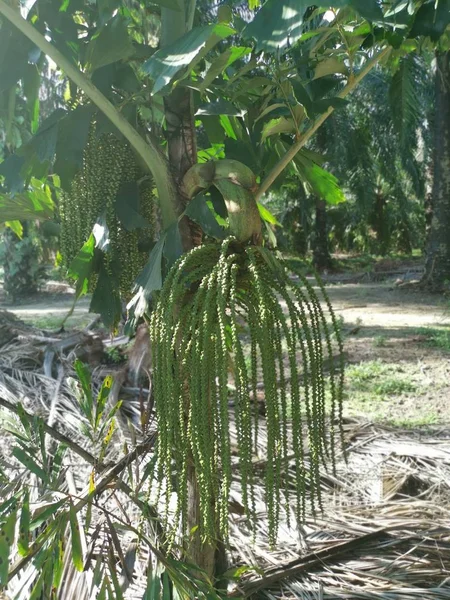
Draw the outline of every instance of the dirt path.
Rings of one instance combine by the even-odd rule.
[[[353,323],[369,329],[381,329],[385,333],[394,333],[398,329],[398,333],[406,333],[410,330],[425,327],[441,327],[450,325],[450,301],[438,296],[395,287],[392,283],[377,283],[373,284],[340,284],[326,286],[337,314],[341,315],[347,325]]]
[[[450,423],[450,302],[445,298],[398,288],[391,282],[381,283],[356,283],[328,284],[327,289],[343,332],[347,362],[345,414],[377,422],[411,426],[441,423]],[[47,330],[58,329],[72,306],[74,295],[70,286],[50,281],[45,292],[20,304],[13,305],[0,302],[0,307],[12,311],[21,319]],[[89,312],[89,299],[82,298],[65,324],[66,329],[85,327],[94,317]]]
[[[341,321],[347,359],[345,413],[349,416],[356,416],[369,420],[411,427],[440,423],[450,424],[450,300],[438,296],[397,288],[391,283],[330,285],[327,289],[338,317]]]
[[[63,321],[73,306],[75,296],[73,288],[65,283],[49,281],[42,292],[34,296],[15,303],[8,302],[2,297],[0,289],[0,310],[4,309],[14,313],[18,318],[39,328],[47,330],[56,330],[60,328]],[[90,298],[82,298],[76,304],[71,315],[65,322],[65,329],[83,328],[95,317],[89,311]]]

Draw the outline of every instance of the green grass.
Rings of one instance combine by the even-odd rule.
[[[285,254],[284,258],[287,265],[293,272],[299,272],[304,276],[312,274],[312,259],[310,256],[302,257],[290,254]]]
[[[59,330],[62,326],[65,314],[56,316],[48,315],[43,316],[27,315],[19,315],[19,318],[25,322],[39,329],[50,331]],[[80,314],[76,313],[65,321],[64,326],[65,330],[82,329],[88,325],[92,321],[93,315],[89,313],[84,313]]]
[[[388,337],[384,335],[378,335],[373,338],[373,343],[374,347],[384,347],[387,345]]]
[[[395,377],[388,377],[373,386],[373,390],[376,395],[384,397],[387,396],[400,395],[416,391],[417,386],[409,381],[408,380],[393,378]]]
[[[368,395],[381,397],[399,395],[412,392],[416,390],[416,385],[403,375],[398,368],[392,365],[385,364],[379,361],[370,361],[348,367],[346,371],[346,377],[349,389],[348,391],[357,392]]]
[[[415,429],[426,426],[435,425],[441,421],[441,417],[433,410],[431,410],[420,414],[420,416],[409,416],[406,418],[393,418],[389,420],[389,424],[406,429]]]
[[[432,408],[420,405],[419,414],[410,417],[408,408],[408,415],[404,417],[402,404],[404,400],[421,396],[425,389],[421,383],[411,379],[411,372],[402,371],[402,366],[396,363],[386,363],[376,360],[347,366],[345,373],[344,406],[344,414],[350,416],[363,417],[373,421],[405,426],[413,426],[421,424],[431,424],[437,422],[439,418]],[[331,406],[331,398],[328,389],[326,399],[326,405],[329,410]],[[290,394],[287,394],[288,406],[288,416],[291,417]]]
[[[348,366],[346,370],[346,379],[344,409],[344,415],[351,417],[363,418],[367,420],[404,428],[415,428],[434,425],[442,421],[442,404],[435,401],[439,396],[439,388],[446,388],[446,380],[433,380],[431,384],[428,377],[422,377],[414,363],[407,362],[403,363],[394,362],[388,363],[378,360],[374,360]],[[435,397],[431,397],[436,392]]]
[[[398,363],[386,363],[376,360],[348,366],[346,370],[346,379],[344,411],[349,416],[362,416],[370,420],[399,425],[403,417],[402,403],[415,396],[419,397],[422,392],[421,385],[411,379],[411,374],[406,373]],[[421,410],[416,422],[430,423],[437,417]],[[409,414],[404,420],[409,423],[410,419]]]
[[[367,254],[362,254],[342,256],[338,259],[334,258],[334,267],[336,271],[340,272],[344,271],[354,273],[374,272],[376,265],[385,261],[420,261],[422,258],[421,251],[418,249],[413,251],[412,255],[407,255],[394,253],[384,256],[379,256]],[[308,275],[312,274],[312,256],[308,254],[304,258],[287,252],[284,257],[289,266],[294,270],[300,270],[303,275]]]
[[[445,351],[450,352],[450,327],[444,327],[440,328],[420,328],[415,331],[419,335],[425,336],[427,339],[425,343],[431,347],[437,348]]]
[[[420,261],[422,257],[420,250],[413,250],[412,255],[408,255],[396,253],[392,253],[385,256],[369,255],[370,254],[349,255],[335,261],[337,269],[353,272],[372,272],[379,263],[395,261]]]
[[[335,260],[335,266],[337,270],[342,271],[348,271],[353,273],[362,272],[370,272],[374,269],[375,259],[373,256],[366,254],[361,254],[359,255],[349,255],[343,258]]]

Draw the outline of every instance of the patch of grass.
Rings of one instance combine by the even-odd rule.
[[[386,399],[391,396],[397,396],[416,391],[417,386],[403,375],[400,368],[396,365],[385,364],[380,361],[369,361],[348,367],[346,371],[347,389],[347,394],[353,404],[371,402],[378,399]]]
[[[345,271],[356,272],[372,272],[376,267],[383,263],[396,262],[400,263],[404,261],[421,261],[421,250],[417,249],[413,251],[412,255],[407,255],[399,253],[391,253],[385,256],[381,256],[366,254],[351,255],[343,256],[341,255],[335,259],[335,263],[336,269]]]
[[[435,411],[431,410],[424,413],[419,416],[410,416],[407,418],[393,418],[388,420],[391,425],[401,427],[407,429],[415,429],[426,426],[434,425],[440,422],[441,418]]]
[[[362,385],[374,378],[379,377],[391,371],[390,366],[380,361],[376,360],[372,361],[362,362],[358,364],[348,366],[346,370],[346,377],[348,381],[351,381],[355,385]]]
[[[394,253],[384,256],[371,255],[366,253],[358,254],[340,254],[332,255],[333,263],[333,271],[340,272],[360,273],[373,272],[376,266],[383,263],[394,262],[400,263],[405,261],[412,262],[420,261],[422,259],[420,250],[414,250],[412,255]],[[284,253],[284,257],[289,266],[294,270],[300,270],[303,275],[311,275],[313,271],[312,264],[312,255],[302,256],[288,253]]]
[[[374,385],[373,389],[375,393],[379,396],[387,396],[400,395],[411,392],[415,391],[417,386],[410,381],[403,379],[399,379],[392,377],[387,377],[378,384]]]
[[[353,273],[362,272],[370,272],[374,269],[375,259],[373,256],[366,254],[362,254],[360,255],[355,255],[341,256],[337,259],[335,259],[335,266],[337,270],[342,271],[348,271]]]
[[[426,342],[429,346],[443,350],[450,353],[450,328],[420,328],[416,330],[417,334],[423,336],[427,338]]]
[[[47,315],[41,316],[19,314],[19,318],[25,322],[39,329],[50,331],[54,331],[61,328],[65,315],[57,314],[59,315]],[[68,318],[64,324],[65,330],[78,329],[82,329],[90,323],[92,319],[92,314],[85,313],[81,314],[76,313]]]
[[[47,265],[46,269],[47,273],[47,279],[54,281],[67,282],[68,280],[66,271],[63,267],[52,264],[51,265]]]
[[[64,317],[59,315],[57,316],[20,316],[23,321],[34,326],[39,329],[48,330],[55,330],[60,328]]]
[[[387,340],[388,340],[387,336],[383,335],[377,335],[379,336],[375,336],[373,340],[373,345],[376,347],[385,347],[387,344]]]
[[[289,254],[285,254],[284,258],[287,265],[294,273],[299,271],[303,276],[311,275],[312,271],[312,261],[311,257],[302,257]]]
[[[388,363],[378,360],[374,360],[348,366],[346,370],[346,380],[344,410],[344,414],[350,417],[364,418],[369,421],[378,422],[395,426],[411,428],[432,425],[442,421],[442,416],[430,400],[430,382],[420,377],[415,366],[408,363]],[[433,386],[438,386],[440,382],[435,382]]]

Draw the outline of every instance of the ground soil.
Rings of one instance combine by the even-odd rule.
[[[427,294],[412,287],[399,286],[398,274],[381,281],[367,281],[367,277],[356,277],[358,283],[347,283],[355,280],[355,271],[326,277],[327,290],[342,328],[344,338],[347,366],[345,415],[373,421],[413,427],[435,423],[450,424],[450,300],[442,296]],[[13,312],[21,319],[45,330],[57,330],[72,307],[74,298],[73,289],[61,282],[49,282],[41,293],[20,303],[8,303],[0,296],[0,307]],[[94,317],[89,312],[89,300],[84,298],[77,303],[72,314],[65,322],[65,329],[84,328]],[[402,268],[396,262],[395,268]]]
[[[341,319],[347,363],[347,383],[346,414],[371,420],[412,426],[441,423],[450,423],[450,302],[448,298],[425,293],[413,287],[399,287],[394,280],[372,283],[344,284],[327,285],[327,289],[337,315]]]

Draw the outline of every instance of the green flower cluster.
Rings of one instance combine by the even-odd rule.
[[[142,270],[148,258],[148,242],[154,239],[156,224],[156,207],[151,182],[144,182],[139,191],[139,214],[149,223],[146,228],[128,230],[117,216],[117,196],[122,185],[137,181],[140,175],[133,152],[129,146],[111,133],[97,134],[94,122],[91,127],[87,144],[84,151],[82,168],[73,179],[70,192],[63,192],[60,197],[59,210],[61,222],[61,252],[64,263],[68,267],[86,241],[99,218],[104,217],[109,231],[109,247],[105,255],[106,267],[119,283],[120,291],[124,298],[129,298],[135,279]]]
[[[178,503],[176,525],[187,522],[189,472],[195,472],[200,494],[200,531],[204,539],[226,538],[228,530],[229,498],[232,475],[231,421],[234,414],[243,502],[248,517],[253,520],[255,512],[253,463],[258,432],[258,384],[263,383],[267,433],[266,498],[272,543],[277,534],[282,496],[288,504],[291,494],[297,498],[296,516],[299,520],[304,516],[306,497],[310,497],[313,506],[320,502],[319,465],[326,460],[334,464],[336,429],[341,421],[343,373],[342,348],[335,318],[322,286],[323,304],[314,288],[304,279],[294,280],[283,262],[261,246],[244,246],[231,237],[220,244],[209,244],[196,248],[179,259],[168,274],[151,319],[151,331],[156,409],[158,423],[157,476],[167,487],[167,499],[172,492],[171,483],[176,478]],[[294,469],[296,490],[288,488],[287,474]],[[234,402],[230,403],[231,383],[234,388]],[[325,376],[324,358],[331,366]]]

